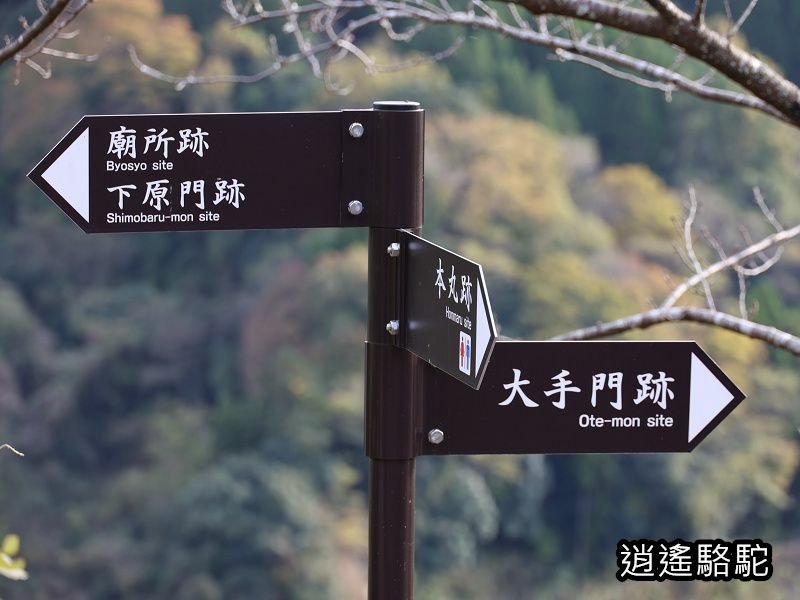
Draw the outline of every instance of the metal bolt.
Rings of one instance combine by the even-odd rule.
[[[387,252],[389,256],[394,257],[395,257],[399,256],[401,247],[399,243],[391,243],[387,248]]]
[[[443,442],[444,438],[444,432],[437,428],[429,431],[428,434],[428,441],[433,444],[437,445]]]
[[[391,335],[395,335],[398,333],[399,329],[399,321],[397,320],[392,320],[387,323],[386,328],[387,332],[391,334]]]
[[[354,200],[349,202],[348,206],[348,210],[350,214],[356,216],[361,214],[364,210],[364,206],[362,202],[358,200]]]
[[[348,131],[352,138],[359,138],[363,136],[364,132],[364,126],[359,122],[353,122],[349,127]]]

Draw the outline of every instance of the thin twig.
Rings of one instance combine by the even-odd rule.
[[[771,257],[766,258],[762,264],[755,267],[734,266],[736,271],[749,277],[753,277],[764,273],[777,263],[780,259],[784,249],[780,247],[776,249],[775,254]]]
[[[696,0],[695,10],[692,16],[692,21],[695,25],[700,26],[704,26],[704,20],[706,4],[706,0]]]
[[[662,310],[673,306],[677,300],[689,290],[706,279],[719,272],[740,264],[747,259],[760,253],[769,248],[780,245],[791,239],[800,235],[800,224],[764,238],[760,241],[749,246],[737,253],[706,267],[703,271],[689,278],[677,287],[661,305]]]
[[[554,53],[556,57],[564,61],[571,61],[583,64],[589,66],[618,79],[630,82],[643,87],[660,90],[669,95],[676,87],[672,84],[666,84],[661,81],[647,79],[634,74],[622,71],[611,66],[601,61],[562,50],[557,49]]]
[[[736,271],[739,289],[738,299],[740,315],[747,320],[749,317],[746,301],[747,301],[747,278],[748,274],[738,265],[733,267]],[[714,237],[706,227],[702,227],[701,231],[706,239],[707,243],[716,251],[721,261],[725,260],[727,256],[719,241]]]
[[[522,17],[517,6],[514,4],[509,4],[509,10],[517,25],[519,27],[523,29],[530,29],[530,25]]]
[[[727,20],[731,23],[733,23],[733,16],[731,7],[730,2],[730,0],[723,0],[723,4],[726,15]]]
[[[782,231],[784,228],[777,218],[774,211],[770,209],[766,202],[765,198],[759,187],[755,186],[753,189],[753,194],[755,201],[766,218],[773,227],[778,231]]]
[[[747,275],[738,269],[736,270],[739,288],[739,297],[738,295],[739,310],[742,318],[749,319],[749,316],[747,306]]]
[[[595,32],[588,40],[571,34],[572,19],[560,18],[566,25],[561,35],[547,27],[547,15],[537,12],[538,1],[525,6],[536,15],[538,26],[535,30],[509,15],[510,22],[504,21],[496,11],[480,0],[475,5],[480,11],[447,11],[424,0],[408,3],[401,0],[323,0],[306,5],[286,4],[281,12],[253,12],[252,2],[240,10],[234,1],[227,0],[222,5],[238,25],[279,18],[288,19],[289,33],[293,35],[302,24],[297,18],[305,12],[313,20],[315,10],[327,25],[326,29],[329,39],[312,47],[302,44],[298,49],[303,58],[308,59],[313,55],[327,53],[337,54],[342,48],[341,39],[347,44],[355,44],[355,34],[369,25],[385,26],[385,22],[398,21],[460,26],[487,30],[557,51],[561,60],[577,60],[595,66],[599,63],[613,65],[611,72],[618,74],[626,68],[642,79],[631,79],[638,83],[659,89],[669,96],[673,89],[685,91],[696,96],[717,102],[755,109],[781,121],[792,122],[791,118],[775,106],[750,93],[721,89],[686,77],[671,69],[634,57],[595,40],[600,32]],[[134,60],[140,71],[182,86],[201,83],[257,81],[277,72],[276,64],[255,76],[230,76],[208,77],[168,75]],[[345,21],[347,12],[359,8],[375,11],[354,21]],[[619,6],[628,13],[637,20],[648,19],[648,12]],[[277,57],[275,63],[295,62],[296,56],[291,54],[286,57]],[[565,10],[579,11],[579,4],[570,0],[565,4]],[[667,1],[659,3],[671,10],[683,14],[673,3]],[[592,7],[607,6],[593,1]],[[336,23],[347,25],[337,30]],[[558,3],[544,2],[549,7]],[[768,68],[758,63],[760,69]]]
[[[25,457],[24,453],[21,452],[16,449],[12,446],[6,443],[0,445],[0,451],[6,449],[17,455],[21,457]]]
[[[698,206],[694,187],[690,185],[689,192],[689,198],[690,202],[689,213],[684,224],[684,244],[687,254],[696,273],[699,274],[703,272],[701,264],[695,253],[692,236],[692,229]],[[701,282],[708,306],[712,310],[716,309],[709,282],[707,277],[701,280]]]
[[[665,19],[670,20],[674,20],[676,17],[676,12],[679,9],[669,0],[645,0],[649,5]]]
[[[611,336],[635,329],[643,329],[662,323],[686,321],[719,327],[765,342],[773,346],[786,350],[795,355],[800,356],[800,338],[777,328],[763,325],[716,310],[698,307],[680,306],[682,307],[659,308],[619,319],[614,321],[572,331],[552,338],[559,341],[585,340]]]
[[[747,20],[755,7],[758,3],[759,0],[751,0],[750,2],[737,21],[731,28],[727,33],[728,38],[733,37],[741,28]]]
[[[72,0],[56,0],[56,2],[31,25],[24,30],[14,41],[0,49],[0,64],[13,57],[19,52],[24,49],[49,27],[50,27],[69,5]]]
[[[41,54],[72,60],[87,62],[94,62],[99,58],[99,54],[87,54],[63,51],[45,47],[38,52]]]

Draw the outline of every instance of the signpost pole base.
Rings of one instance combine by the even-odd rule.
[[[413,600],[414,555],[414,526],[415,460],[392,460],[370,459],[369,509],[369,600]]]

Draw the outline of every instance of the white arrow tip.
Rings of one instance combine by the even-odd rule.
[[[476,354],[475,373],[479,374],[482,366],[485,354],[491,340],[492,333],[489,319],[491,318],[483,301],[483,294],[481,288],[480,279],[477,283],[477,313],[476,336]]]
[[[88,127],[55,161],[41,176],[44,180],[89,223],[89,132]]]
[[[727,388],[705,365],[693,352],[691,363],[691,375],[689,409],[689,422],[688,441],[690,442],[733,400],[734,396]]]

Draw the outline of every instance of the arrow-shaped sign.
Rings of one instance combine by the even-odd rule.
[[[496,334],[490,303],[481,266],[433,243],[403,230],[401,240],[404,301],[401,322],[404,326],[400,333],[400,344],[424,360],[463,383],[477,389],[480,385],[494,345]]]
[[[480,391],[471,390],[432,369],[428,370],[422,408],[423,432],[437,432],[423,441],[420,454],[691,452],[745,397],[695,342],[589,342],[497,342]]]
[[[372,110],[302,113],[194,114],[85,116],[28,175],[77,224],[87,233],[118,232],[361,226],[400,227],[416,221],[398,213],[396,194],[415,195],[421,185],[423,112],[414,104],[410,110]]]

